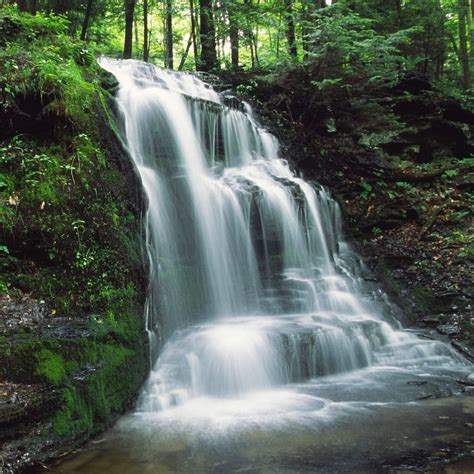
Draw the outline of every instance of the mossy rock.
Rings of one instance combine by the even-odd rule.
[[[39,388],[33,391],[31,401],[35,401],[40,387],[50,386],[50,392],[54,393],[55,409],[43,412],[43,416],[22,410],[17,414],[10,412],[5,414],[5,425],[13,417],[21,418],[23,426],[42,418],[50,419],[51,435],[63,436],[65,443],[84,439],[106,427],[117,416],[130,407],[137,393],[137,389],[144,381],[148,368],[146,362],[146,347],[143,340],[143,334],[138,323],[129,333],[120,335],[115,328],[108,323],[99,332],[91,322],[88,336],[64,338],[40,337],[30,332],[16,334],[14,338],[5,337],[0,340],[0,361],[4,370],[3,377],[5,381]]]

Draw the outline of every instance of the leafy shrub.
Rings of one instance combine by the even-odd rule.
[[[42,114],[52,113],[77,122],[87,122],[87,114],[91,112],[96,86],[85,77],[84,65],[92,71],[97,69],[93,55],[85,48],[82,42],[76,41],[67,35],[68,22],[64,18],[40,13],[35,16],[19,13],[16,9],[4,8],[0,13],[0,34],[0,42],[5,46],[0,49],[0,62],[3,66],[0,70],[0,106],[6,111],[18,108],[18,101],[29,96],[39,95],[44,106]],[[6,34],[13,30],[15,34]]]

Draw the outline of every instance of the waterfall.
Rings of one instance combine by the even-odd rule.
[[[277,140],[257,123],[248,104],[229,106],[233,102],[191,74],[168,71],[137,61],[101,60],[101,65],[115,75],[120,85],[117,100],[129,152],[136,165],[150,203],[146,215],[147,245],[151,273],[147,312],[147,327],[151,338],[160,335],[159,354],[139,402],[139,412],[167,412],[181,406],[204,413],[213,412],[212,401],[240,400],[246,409],[275,414],[277,405],[287,417],[291,400],[299,400],[297,410],[309,412],[342,400],[369,401],[411,400],[421,396],[410,381],[427,377],[440,393],[458,376],[469,371],[469,364],[446,344],[400,328],[383,293],[363,279],[363,264],[343,238],[340,209],[325,188],[299,178],[279,155]],[[393,394],[394,380],[401,380],[404,394]],[[241,410],[229,405],[230,417]],[[267,393],[263,402],[260,393]]]

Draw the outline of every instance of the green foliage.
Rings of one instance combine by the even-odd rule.
[[[474,156],[473,158],[472,156],[461,160],[459,160],[459,165],[461,166],[465,166],[469,168],[474,168]]]
[[[399,181],[395,183],[395,184],[397,188],[407,191],[410,191],[414,188],[413,187],[410,183],[403,181]]]
[[[284,72],[302,64],[310,66],[315,86],[325,91],[338,83],[323,82],[343,79],[342,85],[366,80],[366,85],[392,83],[405,73],[414,71],[427,76],[447,92],[472,105],[473,84],[462,84],[460,21],[460,3],[455,0],[417,0],[397,1],[375,0],[340,0],[324,7],[324,1],[294,0],[290,2],[270,0],[223,0],[212,4],[219,67],[239,72],[240,68]],[[66,49],[72,53],[70,63],[64,47],[57,49],[54,40],[45,63],[31,59],[30,47],[45,40],[52,32],[57,37],[79,37],[82,29],[86,6],[84,2],[44,0],[38,3],[38,14],[34,16],[21,14],[13,7],[3,7],[4,14],[0,19],[0,46],[14,42],[23,42],[27,66],[9,62],[11,58],[5,57],[6,71],[18,67],[18,79],[4,90],[5,95],[28,91],[28,79],[32,74],[32,67],[38,67],[37,75],[46,90],[56,91],[58,81],[66,80],[81,88],[85,86],[78,76],[73,63],[84,66],[94,62],[90,50],[96,55],[121,56],[124,28],[124,1],[94,2],[86,37],[87,42],[70,41]],[[196,33],[197,61],[190,42],[191,18],[188,0],[177,0],[172,3],[172,40],[175,63],[189,70],[199,68],[199,21]],[[164,24],[167,14],[167,2],[148,2],[149,52],[150,61],[160,65],[166,62],[166,28],[153,26]],[[144,2],[136,2],[133,53],[136,58],[144,57]],[[71,96],[60,97],[57,112],[68,115],[63,102],[79,107],[81,103],[76,101],[75,88],[70,88]],[[231,37],[234,30],[238,39],[239,67],[231,62]],[[291,23],[294,28],[296,55],[290,53],[288,34]],[[468,53],[467,68],[472,67],[472,39],[465,45]],[[56,62],[56,58],[68,65],[63,72]],[[199,2],[194,2],[195,16],[199,16]],[[467,38],[471,31],[467,14]],[[48,15],[53,10],[58,16]]]
[[[449,169],[443,172],[445,173],[442,174],[442,178],[447,179],[455,177],[458,175],[458,171],[454,169]]]
[[[239,84],[236,89],[237,93],[243,95],[250,97],[252,97],[256,88],[258,84],[255,80],[251,80],[246,84]]]
[[[137,281],[141,264],[137,217],[127,209],[126,191],[123,176],[111,167],[99,130],[108,126],[105,93],[99,86],[103,74],[82,42],[74,41],[68,34],[68,22],[63,18],[40,13],[33,17],[10,8],[0,10],[0,35],[6,48],[0,48],[0,60],[6,67],[0,69],[0,118],[21,116],[23,104],[31,104],[38,112],[35,120],[48,135],[38,137],[26,134],[13,135],[0,142],[0,241],[9,248],[13,260],[3,270],[0,291],[5,292],[18,287],[48,301],[59,315],[86,315],[92,312],[112,312],[117,319],[124,313],[137,311]],[[25,265],[15,258],[28,253],[33,261]],[[26,242],[27,249],[22,248],[22,242]]]
[[[375,193],[373,191],[373,186],[370,184],[366,182],[362,182],[361,185],[362,189],[363,189],[359,196],[362,201],[367,201],[372,198],[375,197]]]
[[[342,81],[342,78],[337,78],[335,79],[324,79],[320,81],[312,80],[311,83],[318,91],[327,91],[327,90],[341,85]]]
[[[469,216],[472,212],[469,210],[460,210],[462,211],[457,211],[452,213],[451,215],[452,219],[456,221],[460,221],[464,219]]]
[[[4,111],[17,110],[19,101],[29,98],[38,98],[42,106],[41,115],[53,114],[78,123],[87,123],[88,117],[92,112],[92,108],[96,86],[86,75],[98,68],[92,55],[81,42],[74,41],[67,33],[68,21],[61,17],[39,13],[35,16],[19,13],[13,8],[4,8],[0,13],[0,25],[15,25],[15,34],[11,35],[7,34],[0,29],[0,43],[5,44],[0,50],[0,62],[3,66],[0,70],[0,106]]]
[[[396,31],[390,34],[384,34],[377,32],[374,28],[374,20],[363,17],[342,2],[320,10],[315,10],[306,25],[308,45],[307,54],[307,61],[312,69],[316,70],[325,78],[321,81],[315,83],[321,88],[328,85],[332,86],[341,82],[342,77],[348,76],[366,78],[370,83],[381,82],[393,82],[398,79],[400,68],[406,67],[406,59],[402,53],[402,48],[410,44],[413,40],[413,35],[420,30],[416,27]]]

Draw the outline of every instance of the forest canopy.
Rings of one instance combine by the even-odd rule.
[[[453,91],[471,92],[474,55],[474,0],[294,0],[19,0],[15,2],[0,0],[3,9],[17,8],[41,18],[53,15],[65,18],[69,35],[87,43],[87,48],[97,55],[142,59],[166,67],[182,70],[217,71],[221,70],[238,71],[248,70],[278,72],[300,67],[307,68],[314,77],[316,86],[336,84],[348,78],[352,81],[391,82],[408,72],[419,73]]]

